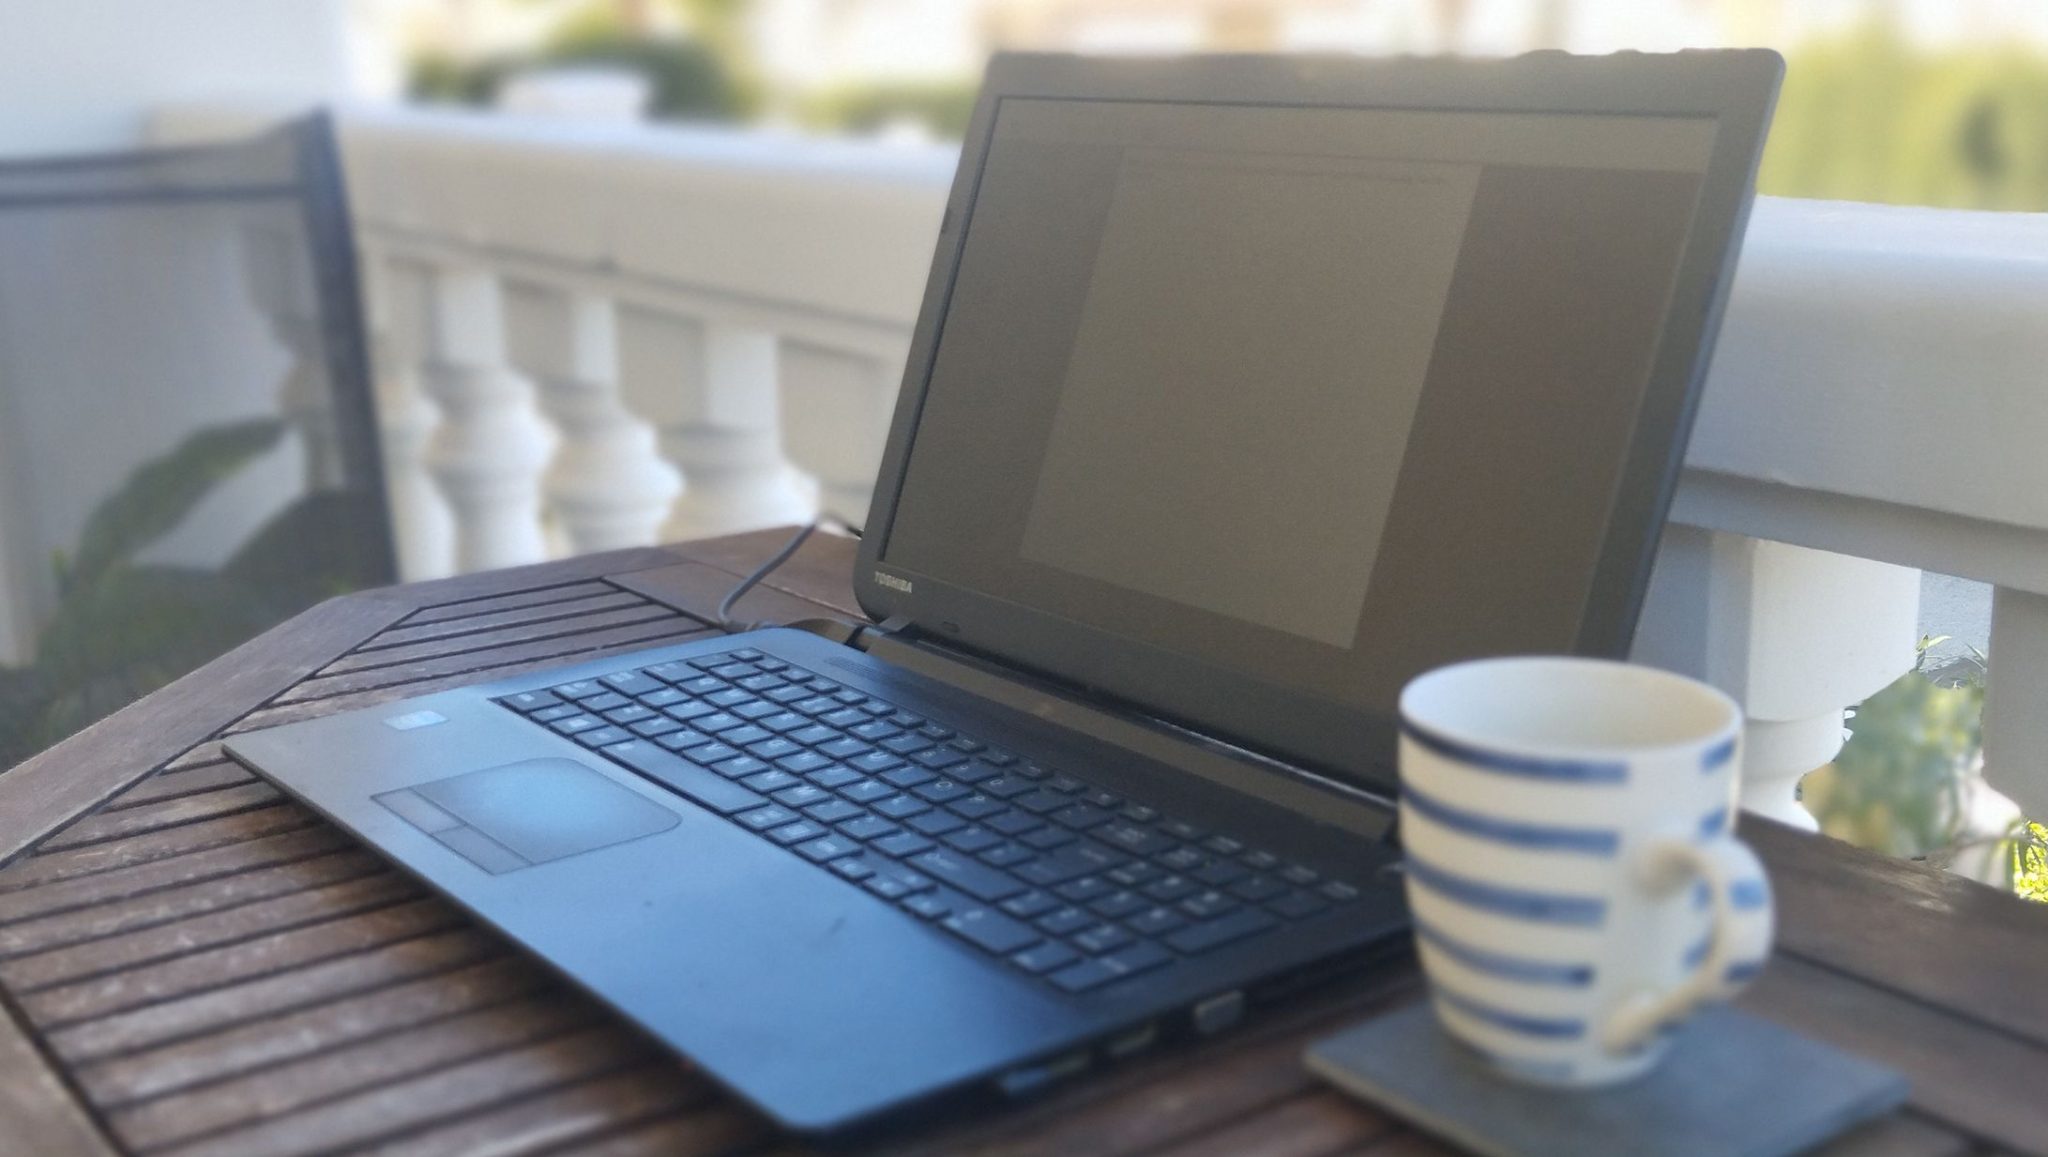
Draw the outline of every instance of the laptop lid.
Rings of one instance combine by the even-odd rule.
[[[1508,60],[1210,57],[1142,60],[1016,55],[994,59],[963,147],[860,553],[855,588],[869,615],[1245,746],[1370,785],[1391,783],[1397,691],[1413,674],[1466,657],[1515,653],[1626,654],[1724,302],[1782,61],[1768,50],[1579,58],[1546,52]]]

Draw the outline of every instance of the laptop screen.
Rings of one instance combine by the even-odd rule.
[[[882,562],[1339,703],[1388,710],[1405,679],[1438,663],[1482,654],[1573,650],[1715,135],[1713,118],[1355,109],[1007,98],[998,108]]]

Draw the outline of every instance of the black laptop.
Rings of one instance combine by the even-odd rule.
[[[1768,51],[1466,61],[1224,57],[1142,61],[1011,55],[994,61],[962,152],[854,580],[875,627],[848,641],[780,628],[649,650],[232,738],[228,751],[454,899],[790,1128],[829,1133],[954,1095],[1021,1094],[1183,1035],[1223,1030],[1260,1002],[1401,945],[1404,916],[1391,837],[1395,695],[1413,674],[1461,657],[1518,652],[1625,654],[1725,295],[1781,62]]]

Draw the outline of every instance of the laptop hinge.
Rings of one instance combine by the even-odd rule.
[[[1390,793],[1381,793],[1223,740],[1127,705],[1091,702],[1085,688],[1077,688],[920,634],[906,620],[894,617],[861,633],[853,645],[879,659],[1123,747],[1162,755],[1166,749],[1199,753],[1200,759],[1172,761],[1213,780],[1235,779],[1229,768],[1260,773],[1272,789],[1257,792],[1296,810],[1314,810],[1327,822],[1334,818],[1327,810],[1334,799],[1346,802],[1359,813],[1339,822],[1374,837],[1386,835],[1395,806]],[[1288,788],[1272,785],[1275,778],[1288,782]],[[1230,785],[1247,790],[1245,782]]]

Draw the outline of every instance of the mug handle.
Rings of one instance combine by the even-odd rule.
[[[1767,958],[1773,940],[1774,908],[1768,879],[1756,854],[1744,844],[1725,833],[1707,841],[1673,838],[1651,845],[1640,862],[1651,887],[1661,891],[1683,886],[1690,879],[1706,883],[1714,910],[1708,950],[1686,979],[1666,995],[1643,994],[1624,1003],[1602,1028],[1601,1045],[1611,1053],[1625,1053],[1645,1045],[1661,1028],[1677,1023],[1705,1001],[1730,998],[1747,986]]]

